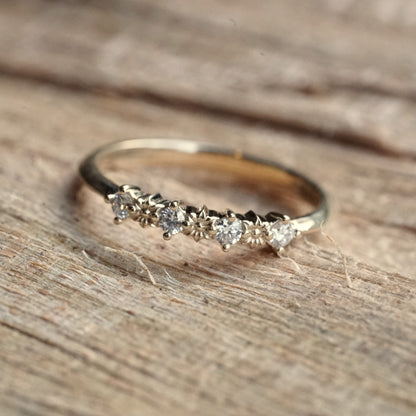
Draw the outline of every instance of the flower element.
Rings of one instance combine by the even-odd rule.
[[[244,221],[245,227],[245,232],[242,238],[243,242],[248,244],[252,247],[261,246],[266,244],[266,239],[268,235],[268,230],[265,224],[257,215],[255,221]]]
[[[140,196],[137,200],[137,203],[135,215],[135,220],[139,222],[142,227],[151,226],[157,226],[158,222],[156,212],[165,206],[159,202],[159,198],[155,195],[148,194]]]
[[[208,239],[212,237],[215,233],[213,229],[212,220],[209,216],[209,210],[205,205],[197,211],[189,213],[183,227],[185,234],[194,237],[195,241],[199,241],[202,239]]]

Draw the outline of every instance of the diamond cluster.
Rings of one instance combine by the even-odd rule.
[[[268,245],[278,252],[290,243],[299,233],[293,226],[289,217],[277,215],[268,218],[258,217],[253,211],[241,216],[229,210],[223,213],[211,211],[205,206],[199,209],[185,205],[178,201],[167,201],[159,194],[145,194],[140,188],[128,185],[122,185],[118,192],[107,196],[107,201],[111,204],[115,217],[115,222],[120,223],[128,218],[138,222],[143,227],[160,227],[163,231],[163,237],[168,240],[173,236],[180,233],[191,236],[196,241],[203,239],[216,239],[226,252],[233,245],[239,243],[246,244],[252,247],[257,247]]]

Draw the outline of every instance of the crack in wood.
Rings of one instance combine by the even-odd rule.
[[[40,72],[7,68],[4,64],[0,64],[0,75],[16,79],[22,79],[72,91],[97,95],[112,95],[122,98],[135,99],[157,105],[195,114],[197,113],[238,123],[250,124],[259,124],[276,130],[289,132],[316,139],[360,149],[380,155],[405,160],[416,160],[416,155],[411,152],[401,152],[384,145],[375,137],[371,137],[358,132],[325,130],[325,123],[319,129],[312,125],[306,125],[283,118],[279,118],[278,114],[272,117],[247,112],[200,101],[195,101],[183,97],[163,95],[151,90],[136,88],[125,88],[91,83],[54,77],[53,75]]]

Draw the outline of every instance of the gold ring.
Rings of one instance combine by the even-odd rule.
[[[108,144],[98,149],[84,159],[80,166],[80,174],[90,186],[104,196],[106,201],[110,203],[115,216],[115,223],[119,224],[127,219],[131,219],[143,226],[160,227],[163,231],[163,236],[167,241],[173,236],[180,233],[193,237],[196,242],[202,239],[216,239],[227,252],[233,244],[244,244],[254,247],[269,246],[278,253],[300,234],[319,229],[328,218],[328,202],[324,191],[315,183],[303,175],[278,163],[247,155],[239,151],[217,147],[203,143],[185,140],[153,138],[138,139],[126,140]],[[250,176],[271,180],[281,187],[282,183],[287,189],[295,189],[314,208],[311,212],[291,218],[285,214],[275,212],[259,215],[252,211],[242,214],[227,210],[220,212],[203,206],[199,208],[185,204],[179,200],[167,200],[158,193],[154,194],[144,192],[140,187],[133,185],[118,185],[102,174],[98,166],[103,160],[125,153],[146,150],[156,151],[156,153],[169,152],[168,161],[190,155],[194,158],[201,155],[197,163],[205,162],[215,168],[221,163],[226,169],[236,172],[250,172]]]

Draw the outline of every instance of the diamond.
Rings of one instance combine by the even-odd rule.
[[[266,224],[262,222],[260,218],[256,214],[255,220],[247,221],[245,223],[246,227],[245,228],[245,232],[242,237],[243,241],[253,247],[257,246],[261,246],[265,244],[266,240],[265,239],[267,232]]]
[[[231,223],[228,218],[218,219],[215,223],[215,229],[217,230],[216,237],[217,241],[224,246],[236,244],[241,238],[243,230],[241,221],[236,219]]]
[[[110,200],[112,208],[113,211],[117,219],[122,220],[126,219],[129,215],[129,208],[133,203],[132,197],[130,195],[122,193],[117,193],[111,197]]]
[[[278,249],[286,246],[292,241],[296,234],[295,230],[290,222],[286,223],[279,221],[272,225],[270,229],[272,233],[272,238],[269,243],[274,247]]]
[[[182,224],[185,220],[185,215],[182,209],[179,208],[174,210],[170,208],[163,208],[159,214],[159,223],[163,230],[167,233],[174,235],[180,233],[182,230]]]

